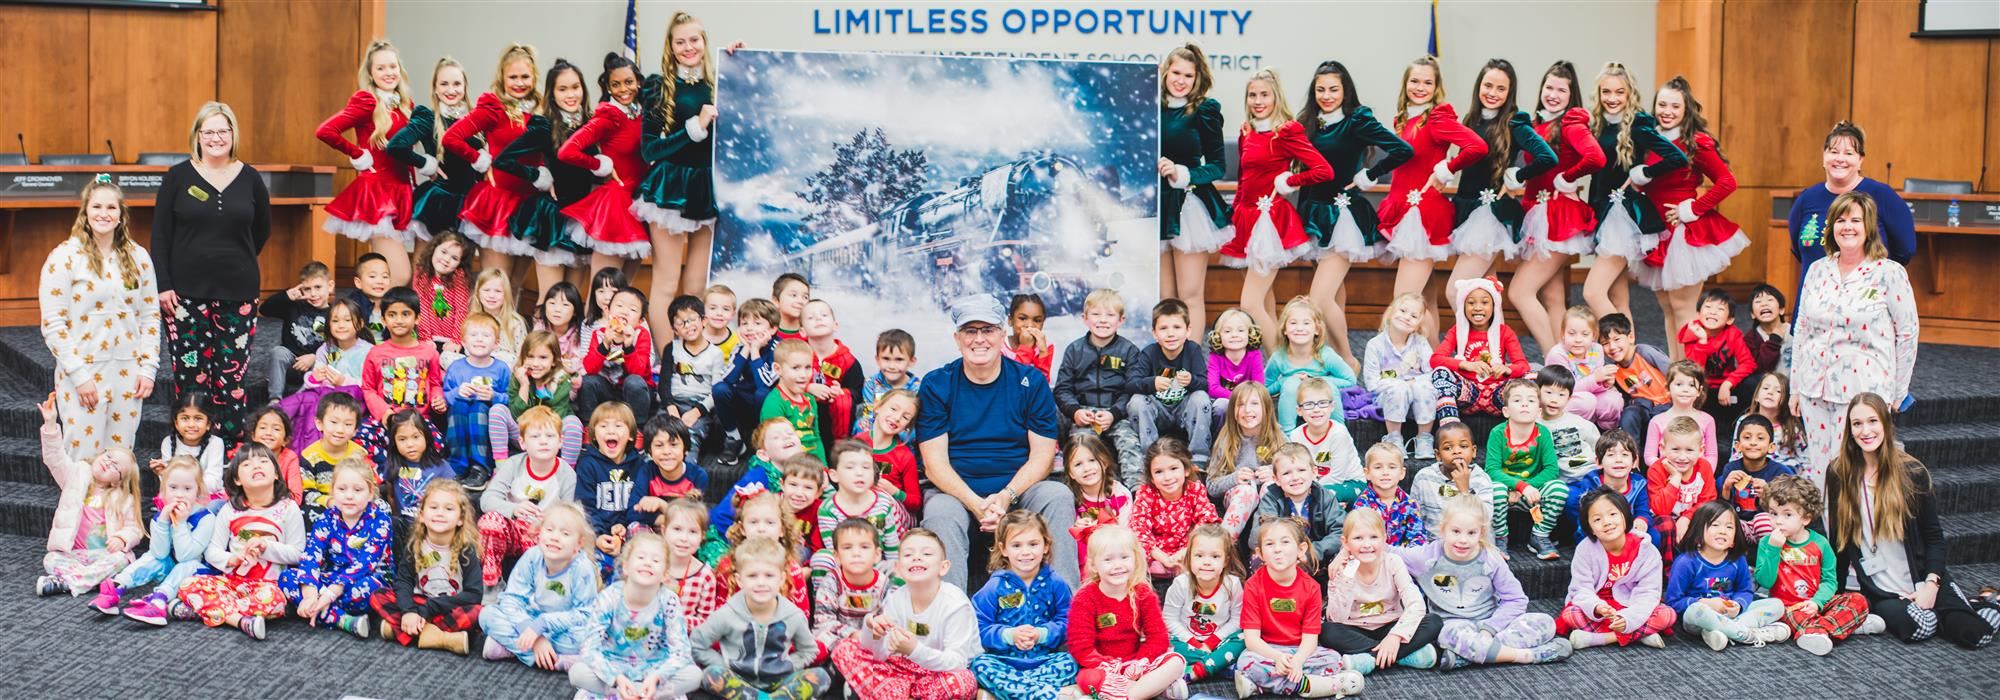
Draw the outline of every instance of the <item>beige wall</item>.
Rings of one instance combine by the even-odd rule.
[[[700,16],[717,47],[739,39],[756,48],[805,50],[954,51],[1157,61],[1163,51],[1190,39],[1201,45],[1215,63],[1217,84],[1213,91],[1234,123],[1241,116],[1241,85],[1259,67],[1276,66],[1285,82],[1284,93],[1296,110],[1307,91],[1305,80],[1321,60],[1340,59],[1354,72],[1363,100],[1387,118],[1404,63],[1424,51],[1430,3],[1419,0],[1381,0],[1370,2],[1145,2],[1111,0],[1089,3],[1011,2],[734,2],[641,0],[639,10],[641,64],[650,72],[658,69],[667,19],[678,9]],[[1619,60],[1649,87],[1664,78],[1654,76],[1655,3],[1651,0],[1537,1],[1443,0],[1437,9],[1447,97],[1461,107],[1467,103],[1478,67],[1495,55],[1512,61],[1522,76],[1522,107],[1528,107],[1542,71],[1557,58],[1572,60],[1587,83],[1605,61]],[[604,52],[621,47],[625,4],[622,0],[571,0],[559,1],[387,0],[387,31],[401,48],[413,79],[427,86],[431,64],[447,53],[466,65],[474,87],[487,84],[499,49],[512,40],[534,44],[546,63],[559,55],[583,67],[593,81]],[[1007,33],[1006,13],[1090,9],[1226,12],[1221,34],[1079,34],[1072,26],[1058,33]],[[815,10],[820,28],[833,29],[833,11],[894,9],[985,10],[987,32],[953,34],[815,33]]]

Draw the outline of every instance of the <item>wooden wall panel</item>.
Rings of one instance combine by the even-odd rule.
[[[1872,0],[1856,4],[1853,47],[1852,119],[1868,133],[1866,169],[1873,178],[1893,177],[1891,185],[1900,188],[1904,177],[1974,181],[1979,179],[1992,78],[1986,74],[1990,40],[1919,39],[1908,36],[1917,26],[1919,0]],[[1891,173],[1887,164],[1897,164]]]
[[[82,8],[51,8],[0,4],[0,37],[5,37],[7,70],[0,71],[0,92],[10,96],[8,107],[0,110],[0,152],[15,152],[19,147],[14,135],[21,134],[32,162],[45,153],[75,153],[91,151],[89,131],[77,126],[84,123],[88,112],[88,94],[79,83],[87,76],[88,61],[92,56],[89,39],[89,10]]]
[[[2000,101],[1992,100],[1990,87],[2000,80],[2000,39],[1988,39],[1985,85],[1989,86],[1984,137],[1985,143],[1981,182],[1978,186],[1981,192],[2000,192]]]
[[[216,11],[138,11],[119,9],[92,9],[89,16],[89,96],[92,106],[88,117],[90,151],[101,151],[104,140],[114,140],[118,162],[132,162],[141,151],[186,151],[191,121],[202,104],[216,97]]]
[[[360,54],[372,36],[363,32],[363,12],[369,0],[326,0],[315,2],[226,2],[221,12],[221,51],[216,73],[221,100],[230,103],[244,122],[244,145],[254,161],[347,166],[347,160],[317,141],[311,131],[328,116],[339,110],[357,88],[356,73]],[[345,185],[347,172],[336,185]]]
[[[1644,86],[1644,94],[1652,95],[1659,84],[1676,75],[1685,75],[1694,87],[1697,98],[1707,104],[1712,103],[1721,82],[1722,3],[1717,0],[1658,0],[1656,7],[1656,42],[1655,85]]]
[[[1828,127],[1849,114],[1849,81],[1844,78],[1853,63],[1854,0],[1813,2],[1732,2],[1724,4],[1720,98],[1707,103],[1711,122],[1719,126],[1720,141],[1741,187],[1795,186],[1824,179],[1817,159],[1808,156],[1816,152]]]

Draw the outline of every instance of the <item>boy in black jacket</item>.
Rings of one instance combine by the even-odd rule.
[[[1153,342],[1141,352],[1141,363],[1146,385],[1143,392],[1131,397],[1129,409],[1141,445],[1149,445],[1160,437],[1163,430],[1184,435],[1197,461],[1206,463],[1211,442],[1213,414],[1207,391],[1207,356],[1200,344],[1188,342],[1191,324],[1190,309],[1179,299],[1164,299],[1152,308]]]
[[[278,346],[273,351],[270,367],[269,397],[275,400],[287,395],[303,380],[305,372],[313,367],[316,360],[315,353],[323,341],[327,316],[332,300],[333,287],[330,270],[324,262],[310,261],[301,268],[299,282],[296,286],[273,294],[260,304],[260,315],[284,322]]]
[[[1070,343],[1063,353],[1054,389],[1060,416],[1074,430],[1093,430],[1112,444],[1117,452],[1122,480],[1131,488],[1142,482],[1142,444],[1127,411],[1133,396],[1151,393],[1152,385],[1138,347],[1117,333],[1125,318],[1123,301],[1115,290],[1099,289],[1088,294],[1083,307],[1087,335]]]

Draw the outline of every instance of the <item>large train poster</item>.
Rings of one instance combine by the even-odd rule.
[[[720,58],[717,98],[715,183],[720,207],[711,280],[731,286],[741,299],[769,295],[770,282],[783,271],[801,272],[836,310],[841,338],[871,367],[876,333],[894,326],[916,335],[920,368],[955,358],[945,304],[963,294],[989,294],[1006,304],[1014,294],[1037,293],[1048,306],[1047,335],[1060,345],[1082,335],[1082,301],[1094,287],[1117,288],[1127,304],[1127,336],[1144,342],[1158,280],[1158,72],[1153,64],[1044,61],[939,56],[742,50]]]

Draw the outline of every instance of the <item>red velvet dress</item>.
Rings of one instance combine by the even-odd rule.
[[[1592,232],[1597,228],[1596,216],[1578,188],[1582,179],[1602,168],[1606,161],[1603,151],[1589,128],[1590,118],[1587,111],[1579,107],[1567,110],[1554,119],[1536,124],[1536,130],[1557,153],[1557,167],[1527,180],[1524,187],[1525,199],[1530,204],[1523,221],[1522,258],[1533,259],[1553,254],[1582,255],[1594,252],[1595,242]]]
[[[1676,211],[1681,221],[1632,273],[1642,285],[1655,290],[1676,289],[1699,284],[1727,267],[1734,256],[1748,247],[1749,239],[1738,225],[1721,215],[1715,208],[1736,189],[1736,182],[1711,136],[1696,133],[1691,142],[1668,136],[1689,154],[1689,167],[1662,174],[1641,188],[1664,218],[1668,211]],[[1704,193],[1696,194],[1705,177],[1713,185]],[[1656,162],[1660,156],[1649,154],[1647,163]]]
[[[364,170],[326,206],[325,230],[364,242],[380,235],[407,242],[413,236],[408,231],[413,208],[411,168],[388,154],[386,141],[409,122],[406,104],[391,110],[387,133],[382,134],[385,146],[373,146],[375,134],[373,113],[379,101],[373,90],[359,90],[352,95],[344,108],[324,121],[316,131],[317,138],[352,160],[368,158],[370,167]],[[342,134],[353,131],[355,140],[350,142]]]
[[[638,156],[642,126],[636,107],[630,112],[613,102],[604,102],[597,106],[591,118],[562,144],[556,155],[565,163],[597,173],[608,163],[610,171],[585,198],[563,209],[563,214],[571,220],[568,230],[569,237],[578,245],[601,254],[636,259],[650,255],[651,247],[647,228],[630,212],[636,189],[646,175],[646,163]],[[592,146],[598,147],[599,156],[585,153]]]
[[[1456,172],[1486,156],[1489,148],[1479,135],[1463,125],[1450,104],[1438,104],[1423,114],[1406,118],[1397,134],[1413,148],[1413,156],[1392,174],[1390,191],[1380,211],[1380,230],[1389,241],[1388,252],[1395,258],[1408,257],[1427,260],[1443,260],[1450,256],[1449,244],[1455,225],[1456,207],[1443,193],[1436,190],[1420,191],[1434,174],[1444,176]],[[1447,160],[1446,156],[1453,145],[1460,147],[1458,155]]]
[[[1331,180],[1334,171],[1306,138],[1303,127],[1295,121],[1287,121],[1270,131],[1253,131],[1239,139],[1239,176],[1232,214],[1233,238],[1219,250],[1226,264],[1267,273],[1315,252],[1294,205],[1278,191],[1276,180],[1283,175],[1290,190]],[[1306,167],[1303,172],[1290,172],[1294,161]]]
[[[513,255],[531,255],[536,252],[530,244],[511,230],[510,221],[516,211],[536,189],[534,183],[500,170],[491,169],[492,155],[503,151],[526,131],[528,112],[511,119],[502,103],[504,98],[489,92],[480,95],[472,111],[449,128],[443,138],[443,147],[448,153],[475,165],[475,169],[484,172],[483,180],[473,186],[461,211],[461,232],[481,247]],[[474,135],[484,136],[487,151],[476,151],[467,141]],[[529,164],[539,166],[541,158],[537,153],[523,157]]]

